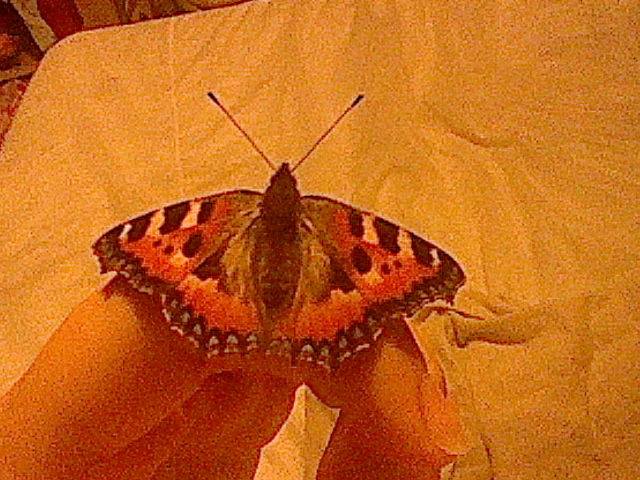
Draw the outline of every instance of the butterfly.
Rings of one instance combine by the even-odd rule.
[[[241,132],[274,171],[264,192],[245,190],[226,191],[185,201],[154,210],[112,228],[95,242],[93,249],[103,272],[115,272],[126,279],[136,290],[158,297],[171,328],[188,337],[207,355],[244,354],[255,351],[289,357],[293,363],[312,362],[333,370],[344,360],[378,341],[387,323],[410,316],[439,300],[452,304],[457,291],[466,282],[463,270],[451,256],[429,241],[377,215],[323,196],[301,195],[293,173],[342,118],[363,99],[360,94],[294,166],[284,163],[276,168],[213,93],[210,97]]]

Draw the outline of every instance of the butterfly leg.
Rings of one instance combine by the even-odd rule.
[[[440,315],[444,315],[450,312],[460,316],[467,319],[481,320],[485,320],[485,318],[481,316],[472,314],[456,308],[445,306],[436,305],[432,306],[429,306],[424,309],[418,314],[420,321],[426,321],[429,316],[433,313]],[[424,312],[424,318],[422,315]]]
[[[491,344],[514,345],[525,343],[537,336],[543,327],[546,308],[508,303],[503,299],[476,293],[468,295],[470,301],[482,308],[484,316],[474,315],[457,309],[439,305],[429,306],[419,313],[415,318],[424,321],[434,312],[439,314],[454,313],[455,316],[450,317],[446,333],[450,344],[460,348],[464,348],[473,342],[483,342]]]
[[[430,315],[434,313],[441,316],[449,313],[453,313],[461,318],[452,318],[449,323],[449,327],[446,331],[448,339],[450,344],[455,345],[460,348],[464,348],[468,343],[465,337],[460,334],[460,326],[461,322],[468,323],[473,325],[480,326],[479,321],[485,321],[484,317],[468,313],[462,310],[456,308],[445,306],[436,305],[429,306],[421,310],[413,319],[420,323],[426,322]]]

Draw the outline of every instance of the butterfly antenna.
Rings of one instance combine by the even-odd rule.
[[[235,126],[244,136],[256,151],[264,160],[272,170],[276,171],[276,167],[274,164],[265,154],[248,134],[240,125],[230,113],[222,104],[219,100],[212,92],[208,92],[208,96],[222,111]]]
[[[363,100],[364,96],[363,94],[359,94],[354,100],[317,140],[297,163],[292,167],[291,172],[295,171],[311,154],[317,147],[329,134],[347,114],[359,104]]]

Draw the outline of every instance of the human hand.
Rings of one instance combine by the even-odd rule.
[[[30,369],[0,402],[0,477],[5,478],[150,478],[253,478],[261,448],[274,437],[291,410],[295,390],[303,381],[327,404],[342,411],[320,465],[317,478],[439,478],[439,470],[467,448],[452,397],[436,361],[426,365],[407,327],[388,328],[379,346],[346,361],[333,375],[312,367],[293,368],[281,359],[219,357],[206,360],[188,343],[169,330],[155,300],[132,290],[121,280],[114,280],[104,291],[93,294],[68,317],[42,351]]]

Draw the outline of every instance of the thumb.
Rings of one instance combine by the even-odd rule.
[[[70,478],[107,459],[152,429],[195,392],[211,370],[187,341],[181,342],[168,328],[157,303],[148,296],[134,291],[121,280],[116,279],[103,291],[94,293],[74,310],[50,339],[27,372],[3,398],[0,407],[0,459],[0,478],[9,471],[8,478]]]

